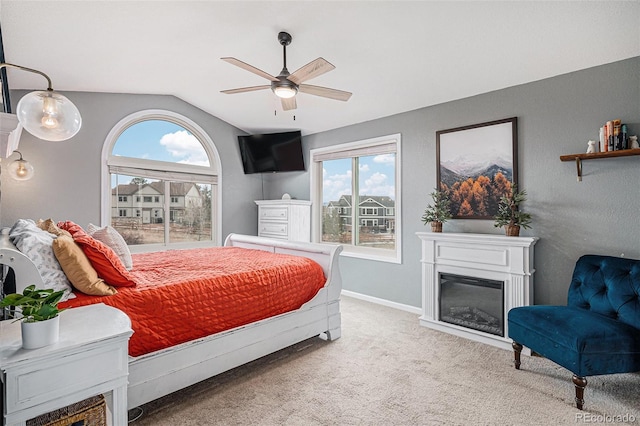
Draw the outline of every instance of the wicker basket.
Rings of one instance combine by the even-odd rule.
[[[84,426],[106,426],[106,403],[103,395],[98,395],[60,409],[42,415],[26,421],[26,426],[69,426],[79,422]]]

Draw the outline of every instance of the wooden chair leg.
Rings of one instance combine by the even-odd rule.
[[[577,408],[581,411],[583,409],[584,399],[584,389],[587,385],[587,379],[584,377],[573,375],[572,380],[575,385],[576,395],[575,399]]]
[[[517,342],[513,341],[512,346],[514,350],[514,362],[515,368],[519,370],[520,369],[521,361],[521,352],[523,348],[523,346]]]

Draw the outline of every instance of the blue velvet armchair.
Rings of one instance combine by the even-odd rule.
[[[520,357],[523,345],[572,372],[575,386],[577,408],[582,410],[584,402],[584,390],[589,376],[640,371],[640,260],[594,255],[584,255],[577,261],[568,293],[568,306],[552,306],[538,305],[515,308],[508,312],[508,334],[513,342],[516,369],[520,369],[521,361]]]

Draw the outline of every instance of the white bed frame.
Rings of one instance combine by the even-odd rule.
[[[342,246],[276,240],[267,238],[234,234],[230,234],[225,241],[225,245],[308,257],[321,265],[327,278],[325,285],[316,296],[297,310],[144,355],[129,358],[128,408],[133,408],[161,397],[314,336],[325,334],[328,340],[335,340],[341,336],[341,319],[339,301],[342,285],[338,262]],[[14,268],[17,292],[21,292],[28,285],[42,286],[43,282],[35,265],[12,244],[5,234],[0,239],[0,264]]]

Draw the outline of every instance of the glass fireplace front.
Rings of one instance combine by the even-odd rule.
[[[504,337],[504,282],[479,278],[446,273],[439,273],[440,293],[440,321]]]

